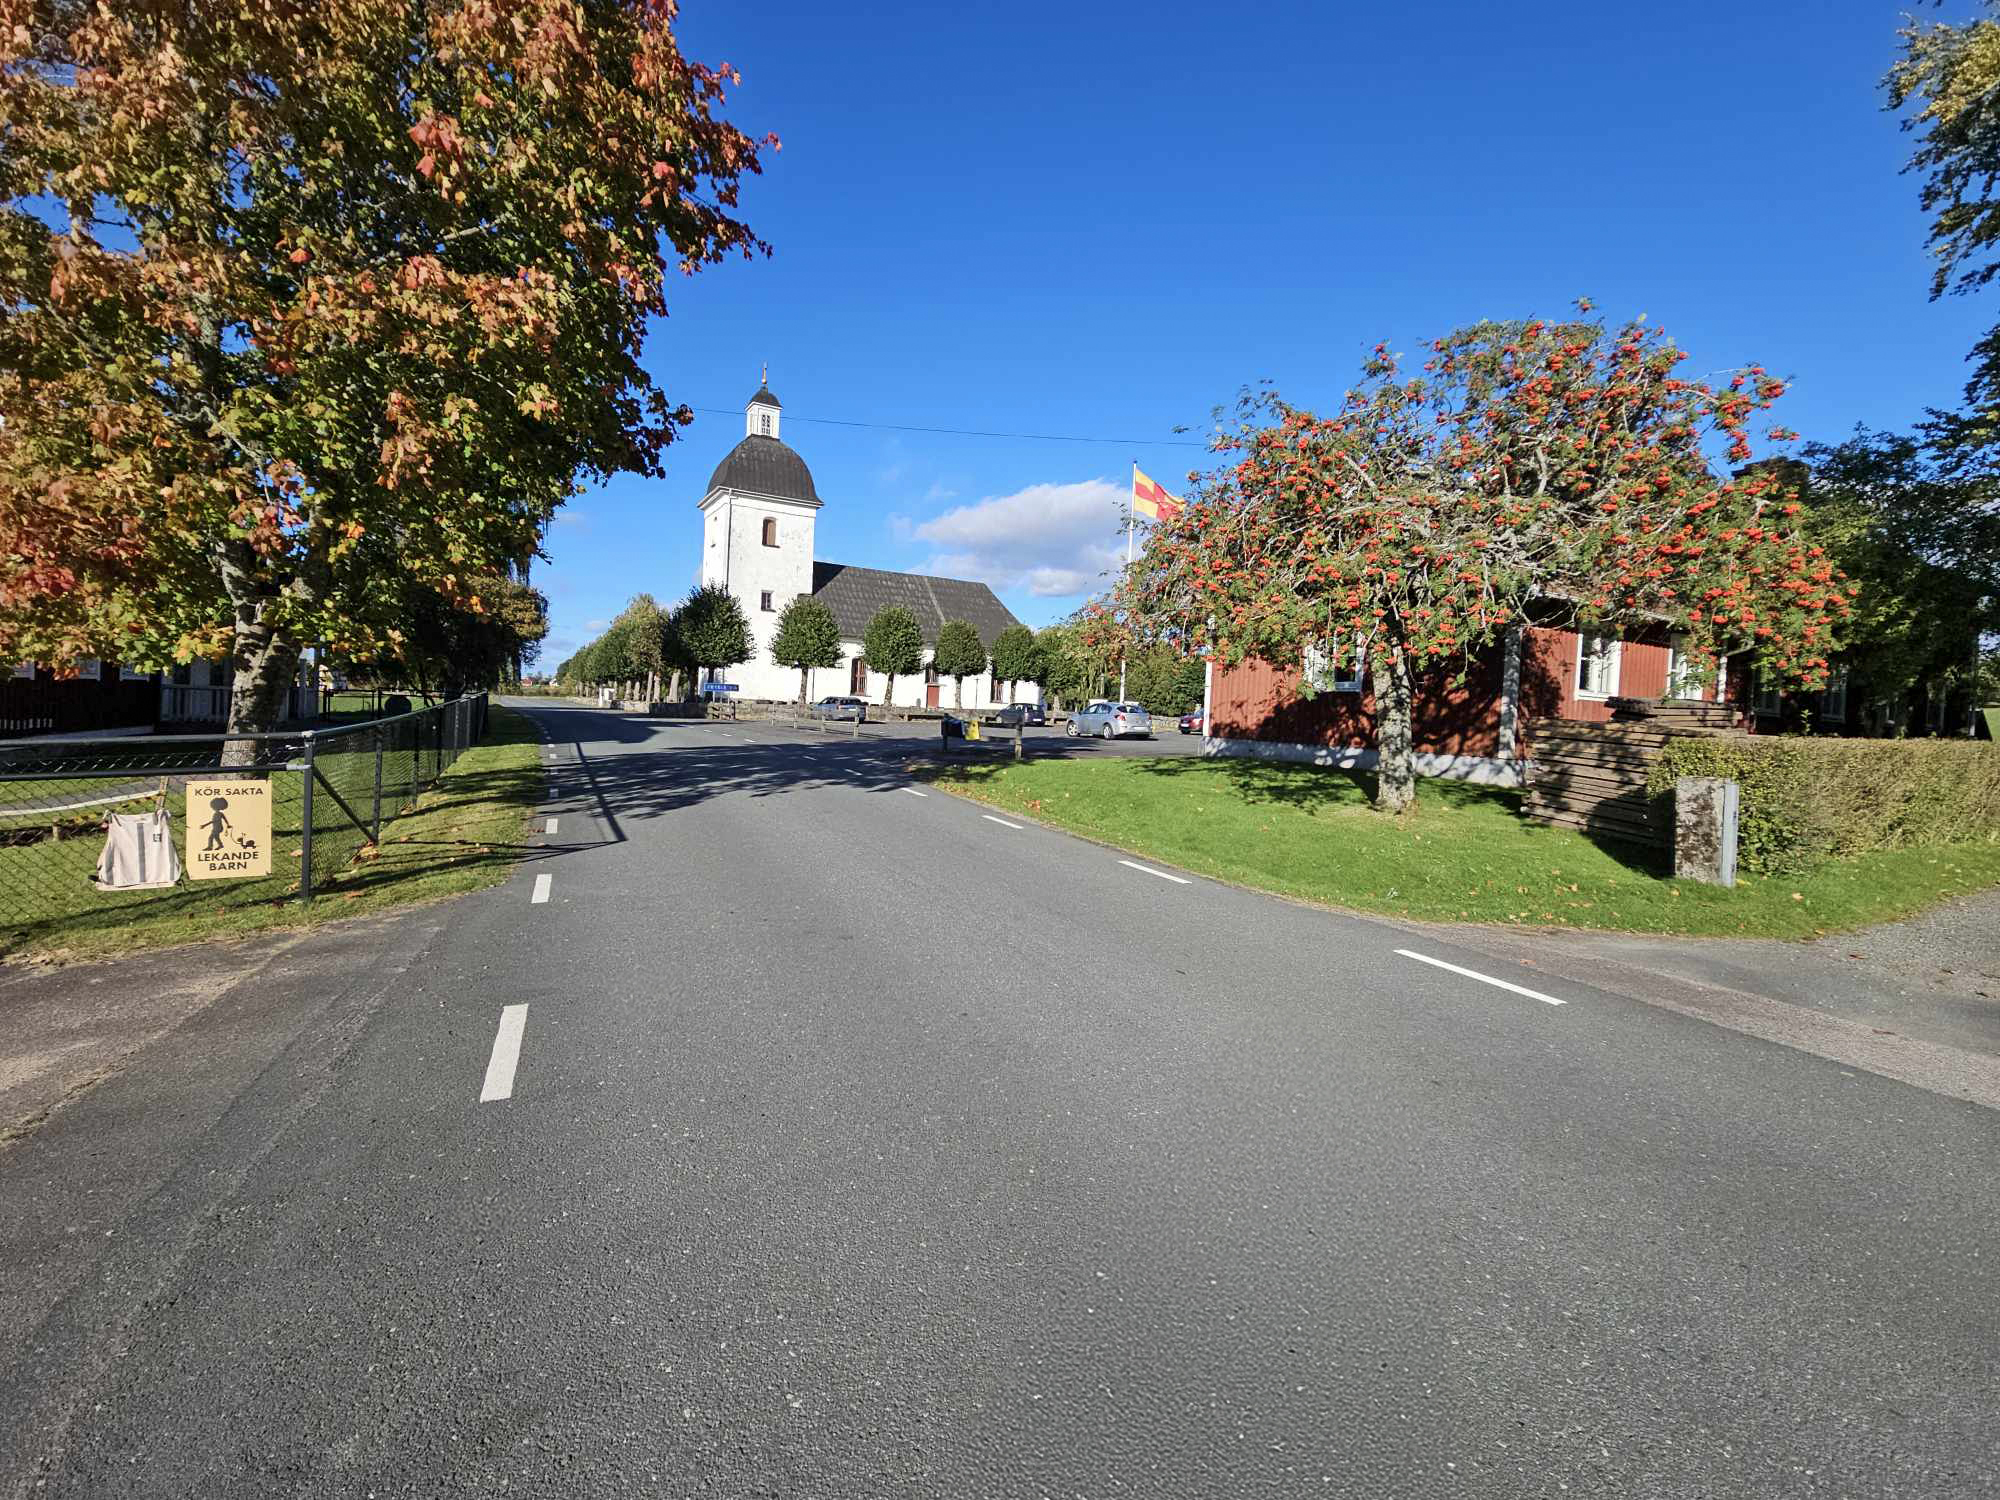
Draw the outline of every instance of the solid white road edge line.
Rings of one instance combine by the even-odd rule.
[[[552,875],[544,873],[536,876],[531,897],[531,904],[545,904],[549,899],[552,886]]]
[[[481,1103],[511,1098],[524,1030],[527,1004],[504,1006],[480,1096]]]
[[[1180,884],[1188,884],[1192,882],[1188,879],[1181,877],[1128,860],[1120,859],[1118,863],[1132,869]]]
[[[1393,950],[1399,955],[1551,1005],[1565,1005],[1566,1001],[1525,987],[1441,960],[1401,948]]]
[[[909,794],[920,797],[925,797],[929,794],[909,787],[899,789]]]
[[[549,817],[545,819],[544,835],[550,835],[554,834],[558,831],[559,817]]]
[[[991,814],[983,814],[982,816],[985,820],[993,822],[1007,828],[1017,830],[1022,829],[1023,825],[1016,824]]]

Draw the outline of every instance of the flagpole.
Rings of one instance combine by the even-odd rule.
[[[1136,493],[1137,468],[1135,458],[1132,462],[1132,475],[1128,493],[1127,548],[1124,581],[1129,583],[1129,572],[1133,559],[1133,539],[1135,523],[1134,500]],[[1120,682],[1119,700],[1123,702],[1126,695],[1126,655],[1121,651]]]

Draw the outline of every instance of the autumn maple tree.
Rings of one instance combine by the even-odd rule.
[[[310,6],[243,0],[102,5],[0,3],[0,655],[9,659],[97,655],[146,664],[228,654],[236,667],[231,730],[270,728],[303,647],[318,641],[355,660],[395,651],[412,586],[478,613],[480,583],[533,555],[548,517],[582,481],[616,471],[656,472],[661,450],[691,415],[657,390],[637,361],[647,320],[665,312],[665,277],[765,248],[735,216],[739,178],[758,169],[759,145],[718,115],[731,70],[687,61],[676,46],[674,1],[321,0]]]
[[[1679,374],[1685,356],[1660,330],[1635,321],[1613,330],[1590,318],[1587,302],[1574,320],[1480,323],[1433,342],[1418,374],[1379,345],[1338,411],[1323,417],[1270,395],[1249,395],[1216,444],[1227,460],[1196,487],[1184,512],[1159,524],[1097,629],[1167,635],[1228,665],[1252,656],[1295,667],[1309,656],[1367,667],[1380,752],[1378,806],[1401,812],[1415,797],[1414,703],[1421,684],[1439,683],[1510,629],[1528,622],[1673,628],[1697,664],[1740,649],[1793,682],[1820,680],[1852,588],[1801,533],[1782,467],[1755,465],[1752,427],[1783,393],[1783,382],[1757,366],[1713,382]],[[1774,427],[1757,436],[1788,443],[1794,435]]]

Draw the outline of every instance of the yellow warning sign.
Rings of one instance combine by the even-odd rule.
[[[186,871],[193,880],[264,877],[271,873],[272,814],[270,784],[262,780],[221,780],[187,783],[186,842]]]

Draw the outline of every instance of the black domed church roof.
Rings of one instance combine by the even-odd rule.
[[[708,486],[709,492],[725,488],[797,501],[816,506],[821,505],[809,467],[795,451],[777,439],[760,435],[746,436],[725,456],[712,475]]]

